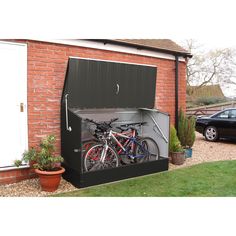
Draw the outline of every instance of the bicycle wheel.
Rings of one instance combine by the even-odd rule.
[[[86,141],[82,143],[82,155],[83,157],[91,146],[97,143],[95,140],[88,140],[90,141]]]
[[[112,147],[108,146],[107,152],[103,163],[101,160],[102,153],[104,149],[104,145],[102,144],[96,144],[89,148],[84,157],[84,167],[85,171],[92,171],[109,168],[114,168],[118,166],[118,156],[116,152]]]
[[[155,140],[149,137],[143,137],[139,139],[137,144],[136,146],[135,155],[137,156],[135,159],[137,163],[147,162],[148,161],[154,161],[159,159],[160,157],[160,153],[159,148]]]

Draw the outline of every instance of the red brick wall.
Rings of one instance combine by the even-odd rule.
[[[64,82],[68,57],[71,56],[100,59],[126,62],[157,65],[157,73],[156,96],[155,106],[162,111],[168,112],[171,116],[171,122],[174,123],[175,105],[175,62],[172,60],[161,59],[136,55],[109,51],[79,47],[63,45],[32,41],[26,41],[28,45],[28,110],[29,146],[33,146],[38,144],[40,139],[46,134],[55,134],[58,138],[57,147],[59,152],[60,124],[60,102],[62,90]],[[180,84],[179,85],[179,105],[185,108],[186,90],[186,84],[185,80],[186,70],[185,62],[180,62],[179,75]]]
[[[57,152],[60,153],[60,102],[65,76],[68,58],[70,56],[118,61],[145,64],[157,65],[156,101],[155,106],[162,111],[169,113],[171,116],[171,122],[174,123],[175,117],[175,63],[173,60],[161,59],[137,55],[102,50],[48,43],[34,41],[18,40],[17,41],[28,43],[28,127],[29,147],[38,145],[42,137],[48,134],[55,134],[57,137]],[[24,170],[20,169],[0,172],[0,183],[9,183],[18,181],[30,177],[34,177],[30,174],[29,169]],[[179,103],[185,110],[186,90],[186,66],[185,62],[180,62],[179,69]]]
[[[8,184],[18,182],[27,179],[31,178],[35,178],[36,176],[34,171],[28,168],[23,168],[19,169],[5,170],[0,172],[0,184]]]

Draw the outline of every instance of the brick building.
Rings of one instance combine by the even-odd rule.
[[[49,41],[27,40],[5,40],[0,42],[0,75],[3,91],[0,96],[0,100],[4,115],[1,115],[1,125],[2,129],[1,146],[4,147],[0,155],[0,183],[12,183],[33,176],[28,167],[24,166],[17,170],[13,165],[13,161],[20,158],[23,151],[29,147],[37,145],[43,136],[54,133],[57,137],[57,152],[60,153],[60,105],[68,59],[71,56],[75,57],[99,59],[104,60],[157,66],[157,74],[155,107],[160,110],[169,113],[171,118],[171,123],[175,123],[177,118],[176,113],[180,106],[185,109],[186,97],[186,61],[190,54],[171,40],[164,39],[160,40],[53,40]]]

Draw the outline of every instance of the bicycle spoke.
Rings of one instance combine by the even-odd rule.
[[[150,161],[158,160],[159,156],[159,149],[155,141],[151,138],[147,137],[148,138],[141,138],[139,146],[137,150],[136,151],[136,155],[140,154],[139,153],[139,152],[143,153],[143,158],[136,158],[136,162],[138,163]]]
[[[121,132],[113,131],[111,125],[111,123],[118,119],[118,118],[110,120],[110,122],[97,122],[92,120],[86,119],[88,123],[89,122],[96,125],[96,128],[93,135],[97,139],[99,143],[95,144],[91,147],[89,143],[85,143],[83,146],[84,156],[84,167],[85,171],[92,171],[101,169],[116,168],[120,162],[124,166],[124,164],[138,163],[158,160],[160,155],[158,146],[152,138],[148,137],[142,138],[138,137],[138,131],[137,126],[142,126],[145,122],[137,122],[123,125],[115,128],[120,128]],[[119,160],[117,159],[119,154]]]
[[[103,163],[101,159],[101,158],[104,148],[103,144],[97,144],[99,145],[95,145],[89,149],[85,156],[84,161],[85,172],[86,171],[93,171],[101,169],[114,168],[118,166],[118,157],[114,150],[109,146],[105,157]]]

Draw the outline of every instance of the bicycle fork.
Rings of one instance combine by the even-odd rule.
[[[103,149],[101,154],[101,158],[100,159],[101,163],[104,163],[106,155],[107,155],[108,145],[107,140],[105,140],[104,148]]]

